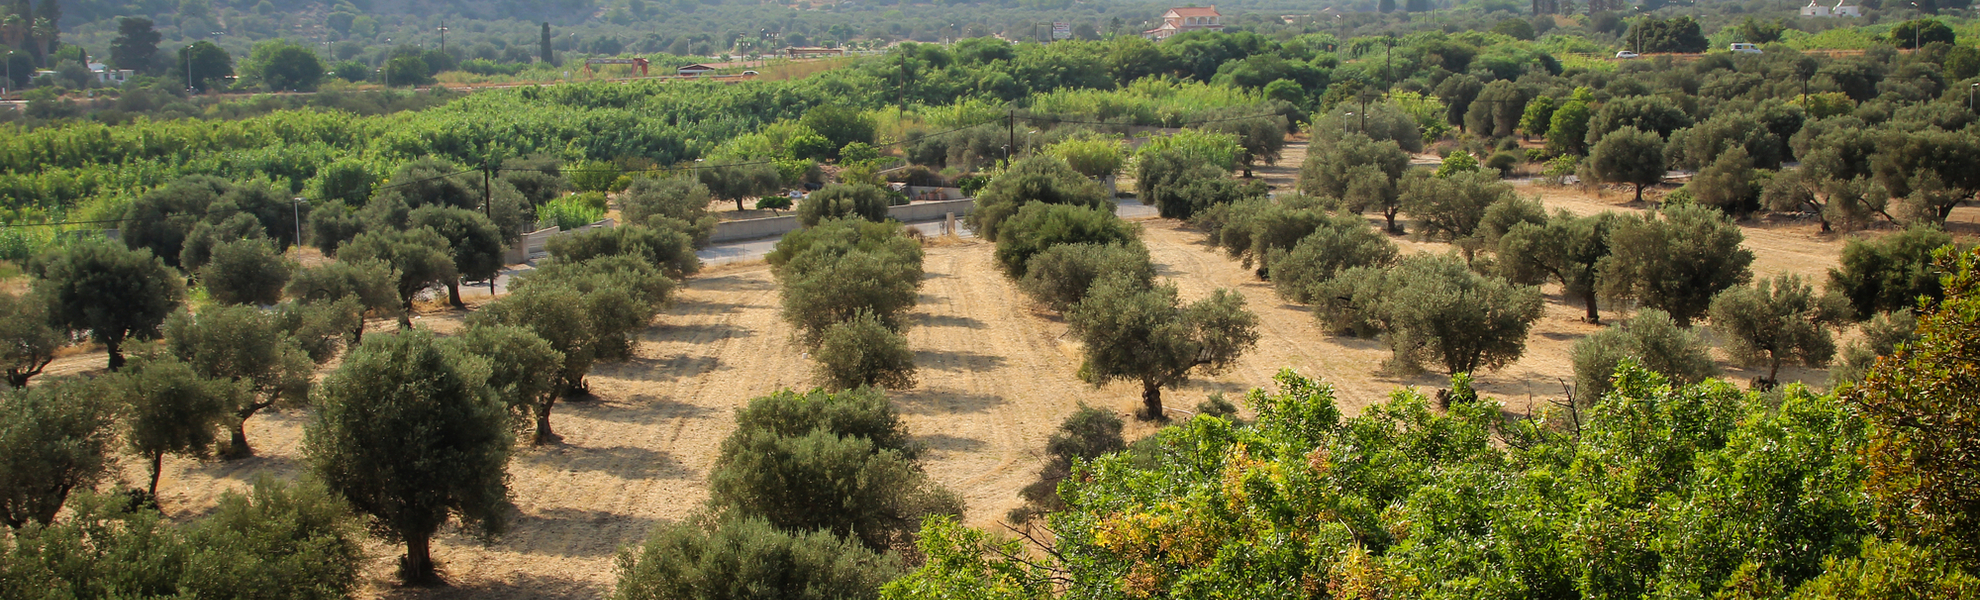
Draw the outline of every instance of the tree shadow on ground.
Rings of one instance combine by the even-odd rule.
[[[922,350],[915,353],[915,364],[922,369],[927,370],[970,372],[988,371],[998,369],[1005,365],[1006,359],[1002,356],[982,354],[968,351],[944,350]]]
[[[629,480],[660,479],[686,479],[694,476],[693,471],[667,453],[644,448],[625,446],[587,447],[565,444],[542,447],[532,452],[517,454],[517,461],[541,469],[571,472],[598,472]]]
[[[635,357],[621,361],[600,364],[594,367],[592,376],[649,382],[670,381],[703,376],[718,371],[728,369],[716,356],[684,353],[664,358]]]
[[[977,439],[941,434],[917,436],[914,441],[918,442],[930,450],[938,452],[954,452],[965,453],[982,451],[988,447],[987,443]]]
[[[1008,402],[1003,397],[944,389],[933,390],[925,389],[932,381],[925,374],[922,378],[923,388],[891,393],[897,408],[904,414],[931,415],[961,414],[987,412]]]
[[[950,315],[927,315],[920,319],[921,325],[925,327],[942,327],[976,329],[982,329],[986,327],[985,323],[977,319],[966,317]]]
[[[775,291],[775,285],[772,279],[742,274],[733,274],[724,276],[691,279],[688,287],[698,290],[717,291]]]
[[[583,402],[560,402],[552,418],[554,422],[558,414],[571,415],[610,422],[648,424],[675,418],[688,419],[708,418],[716,409],[669,400],[654,395],[636,394],[621,400],[600,399]]]

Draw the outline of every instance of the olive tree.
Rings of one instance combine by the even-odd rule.
[[[1686,187],[1699,203],[1713,207],[1732,215],[1747,215],[1758,209],[1764,182],[1744,147],[1734,146],[1704,167]]]
[[[669,278],[680,279],[698,272],[702,266],[693,249],[693,241],[689,233],[670,226],[651,227],[639,225],[625,225],[617,227],[595,229],[553,237],[545,248],[554,257],[566,263],[577,263],[600,257],[619,255],[632,256],[659,270]]]
[[[709,212],[708,207],[712,197],[710,190],[696,179],[684,177],[660,178],[642,177],[636,179],[619,198],[621,219],[628,224],[650,224],[656,217],[673,220],[685,225],[684,230],[691,235],[695,248],[708,246],[717,221]]]
[[[516,284],[512,294],[483,308],[468,319],[471,325],[507,325],[525,328],[549,342],[551,348],[562,355],[555,388],[534,410],[538,426],[538,444],[556,439],[549,429],[548,414],[557,398],[580,395],[589,391],[585,378],[596,362],[630,358],[634,346],[633,333],[647,326],[673,290],[672,282],[659,275],[657,271],[629,256],[608,256],[580,262],[557,261],[545,265]]]
[[[398,276],[394,267],[383,261],[339,260],[302,269],[291,279],[285,293],[304,306],[338,307],[340,314],[334,320],[351,324],[347,345],[353,346],[362,341],[365,316],[392,316],[402,311],[403,307],[396,288]]]
[[[988,241],[998,241],[1002,222],[1014,215],[1025,205],[1031,203],[1063,204],[1112,210],[1112,204],[1099,184],[1086,177],[1063,160],[1051,155],[1038,154],[1017,160],[977,193],[974,209],[966,218],[969,227]]]
[[[1402,210],[1418,221],[1417,235],[1427,239],[1454,243],[1464,251],[1467,259],[1471,258],[1479,244],[1472,238],[1478,234],[1488,209],[1496,204],[1516,200],[1517,196],[1510,184],[1500,181],[1496,174],[1482,171],[1459,172],[1443,177],[1432,176],[1420,170],[1402,178],[1401,193]]]
[[[781,531],[763,518],[716,518],[702,515],[687,522],[659,526],[643,544],[621,550],[615,561],[617,577],[613,600],[723,600],[734,590],[748,590],[771,598],[878,598],[883,585],[906,572],[897,555],[879,553],[854,540],[845,539],[826,531]]]
[[[110,465],[108,453],[115,440],[114,420],[116,408],[91,384],[78,381],[59,381],[27,389],[17,388],[0,393],[0,523],[17,530],[31,522],[46,526],[52,522],[72,491],[91,489]]]
[[[1841,255],[1839,267],[1828,270],[1827,291],[1846,297],[1857,314],[1867,316],[1883,312],[1908,311],[1918,309],[1920,298],[1935,302],[1943,296],[1939,272],[1933,262],[1933,251],[1954,242],[1950,235],[1930,225],[1912,227],[1898,233],[1878,238],[1852,238],[1846,243]]]
[[[1769,368],[1765,382],[1776,382],[1780,366],[1791,360],[1813,367],[1825,366],[1837,351],[1829,328],[1849,309],[1833,302],[1826,306],[1822,298],[1815,295],[1811,287],[1799,275],[1783,274],[1769,280],[1761,280],[1750,286],[1735,287],[1720,293],[1712,300],[1710,313],[1713,329],[1726,340],[1726,350],[1734,361],[1745,366]]]
[[[759,518],[782,530],[796,532],[820,530],[857,540],[871,550],[906,551],[925,516],[960,514],[961,500],[932,482],[920,467],[918,453],[883,394],[869,387],[832,394],[817,392],[801,396],[787,391],[754,400],[737,415],[738,428],[722,443],[721,452],[710,475],[710,509],[730,518]]]
[[[456,276],[443,280],[448,289],[449,303],[457,307],[465,306],[461,299],[459,289],[461,280],[493,280],[504,265],[502,235],[493,222],[479,212],[458,208],[435,206],[425,206],[413,209],[409,215],[409,227],[431,229],[447,241]]]
[[[1579,401],[1592,402],[1601,398],[1613,389],[1612,378],[1623,360],[1633,360],[1639,366],[1661,374],[1680,384],[1695,383],[1719,374],[1708,346],[1696,331],[1678,325],[1668,314],[1656,309],[1643,309],[1623,322],[1613,325],[1577,341],[1570,351],[1575,380],[1574,396]]]
[[[462,334],[452,339],[458,351],[487,359],[490,367],[489,385],[503,402],[521,419],[527,419],[534,427],[532,445],[541,445],[555,440],[549,421],[550,411],[561,391],[559,373],[564,365],[565,355],[529,328],[517,326],[478,323],[465,329]]]
[[[120,233],[121,240],[131,249],[145,249],[172,266],[177,266],[187,236],[204,218],[208,207],[234,187],[229,181],[212,176],[193,176],[175,180],[132,200],[125,211]]]
[[[1242,151],[1239,161],[1244,177],[1250,178],[1255,164],[1262,162],[1269,164],[1277,162],[1286,143],[1288,124],[1284,116],[1270,115],[1251,118],[1232,118],[1228,112],[1254,112],[1256,108],[1247,106],[1222,112],[1212,112],[1205,116],[1213,121],[1207,124],[1206,129],[1235,136]]]
[[[1749,281],[1754,254],[1742,247],[1743,233],[1727,217],[1712,208],[1692,205],[1672,207],[1641,217],[1621,217],[1616,220],[1609,238],[1610,255],[1599,260],[1597,268],[1598,288],[1605,297],[1634,300],[1642,306],[1664,310],[1681,326],[1689,326],[1691,321],[1707,312],[1712,298],[1722,291]]]
[[[1077,206],[1036,203],[1025,206],[1003,224],[1003,232],[996,244],[994,257],[1007,275],[1020,280],[1025,274],[1031,258],[1055,245],[1087,243],[1102,244],[1125,244],[1135,242],[1138,237],[1138,228],[1109,211]]]
[[[180,312],[167,319],[164,329],[168,351],[203,377],[229,381],[241,385],[243,393],[233,395],[232,440],[225,453],[226,458],[244,458],[253,454],[245,433],[245,422],[260,411],[283,401],[306,400],[315,364],[297,340],[281,328],[276,315],[245,306],[217,306],[205,308],[196,314]]]
[[[200,376],[190,365],[166,355],[142,357],[129,371],[119,373],[106,382],[106,392],[119,403],[124,426],[122,435],[131,450],[145,460],[149,469],[148,496],[155,497],[165,455],[201,457],[208,455],[243,389],[233,382]]]
[[[31,378],[40,374],[55,358],[55,353],[65,342],[64,336],[51,325],[48,304],[43,298],[33,295],[21,296],[9,293],[0,293],[0,363],[5,365],[7,373],[7,384],[16,388],[26,387]]]
[[[1279,296],[1293,302],[1313,302],[1316,287],[1331,280],[1345,270],[1358,267],[1387,267],[1399,257],[1399,249],[1393,241],[1373,228],[1362,218],[1351,215],[1333,215],[1324,220],[1313,232],[1302,238],[1288,251],[1279,251],[1268,256],[1272,282]]]
[[[183,281],[175,271],[145,249],[127,249],[101,239],[90,239],[68,244],[31,262],[35,293],[48,300],[52,323],[73,332],[87,332],[91,339],[105,346],[109,368],[114,372],[124,366],[123,343],[128,339],[148,340],[156,337],[159,325],[179,305],[184,295]]]
[[[1607,212],[1591,216],[1577,216],[1562,210],[1543,224],[1521,223],[1513,226],[1498,240],[1497,251],[1499,273],[1516,282],[1534,284],[1549,280],[1561,282],[1565,293],[1582,301],[1586,310],[1585,320],[1590,323],[1600,323],[1597,305],[1599,264],[1610,253],[1609,236],[1617,215]]]
[[[914,352],[909,349],[905,336],[887,327],[869,312],[860,312],[851,319],[830,325],[824,331],[815,354],[818,362],[814,379],[827,389],[840,390],[869,386],[893,389],[905,389],[914,386],[915,380]]]
[[[353,262],[376,261],[389,265],[398,276],[394,284],[399,299],[401,311],[399,315],[401,329],[411,329],[410,315],[413,301],[419,292],[439,283],[453,281],[457,276],[450,245],[447,239],[431,229],[420,228],[408,230],[372,230],[360,234],[339,249],[339,259]]]
[[[888,208],[891,199],[889,191],[877,185],[857,184],[831,184],[811,193],[797,206],[798,220],[807,228],[827,219],[858,218],[876,222],[888,220]]]
[[[431,537],[451,519],[486,535],[503,531],[510,508],[506,472],[512,443],[506,411],[487,384],[489,366],[485,360],[450,352],[428,332],[414,330],[379,336],[357,347],[339,368],[323,378],[312,418],[305,431],[304,453],[312,473],[372,521],[373,529],[408,549],[399,564],[399,577],[406,583],[426,583],[436,578],[430,553]]]
[[[1524,352],[1527,334],[1543,310],[1543,300],[1537,287],[1514,284],[1500,277],[1473,273],[1464,260],[1455,256],[1416,255],[1386,270],[1354,268],[1319,286],[1314,295],[1324,300],[1317,314],[1332,330],[1350,329],[1365,333],[1379,333],[1391,348],[1392,358],[1387,367],[1392,372],[1418,371],[1424,361],[1435,361],[1452,375],[1502,367],[1517,360]]]
[[[744,210],[743,199],[758,196],[777,189],[782,181],[775,165],[763,163],[736,163],[732,164],[717,164],[695,170],[698,180],[714,197],[735,201],[738,211]]]
[[[243,241],[258,241],[271,243],[260,223],[249,214],[237,214],[220,221],[207,220],[196,224],[186,237],[179,255],[178,266],[185,271],[196,274],[212,259],[215,250],[220,244]],[[272,250],[269,254],[278,254]]]
[[[1246,309],[1242,294],[1219,289],[1209,297],[1187,306],[1181,305],[1174,286],[1145,287],[1128,277],[1109,277],[1095,284],[1084,299],[1065,315],[1072,331],[1084,341],[1081,377],[1096,386],[1117,379],[1141,384],[1145,419],[1164,419],[1161,389],[1186,383],[1194,370],[1213,374],[1233,365],[1238,357],[1257,343],[1256,316]]]
[[[296,269],[295,265],[279,254],[272,243],[266,240],[246,239],[218,244],[214,247],[210,259],[198,269],[200,282],[215,301],[225,304],[244,304],[271,305],[280,301],[283,289]]]
[[[1664,161],[1664,140],[1654,132],[1640,130],[1633,127],[1625,127],[1602,136],[1593,146],[1587,159],[1583,164],[1584,174],[1583,179],[1596,182],[1634,185],[1636,202],[1641,202],[1643,187],[1660,183],[1666,172]]]
[[[828,327],[866,312],[890,329],[899,331],[904,313],[916,304],[922,277],[922,250],[914,241],[905,237],[897,223],[879,224],[849,220],[836,220],[787,234],[769,258],[780,285],[784,319],[797,327],[800,342],[815,347]]]
[[[1137,285],[1146,287],[1152,284],[1155,272],[1146,247],[1137,242],[1124,244],[1078,243],[1052,245],[1029,259],[1025,273],[1019,283],[1020,289],[1035,300],[1063,313],[1083,300],[1094,283],[1105,277],[1127,277]]]

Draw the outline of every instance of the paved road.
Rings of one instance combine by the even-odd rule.
[[[760,259],[772,251],[779,238],[765,238],[714,245],[696,252],[706,266]],[[1154,207],[1145,205],[1131,199],[1118,200],[1116,214],[1125,219],[1158,217],[1158,212]],[[907,225],[931,237],[941,235],[942,220],[911,223]],[[974,237],[974,233],[958,220],[958,234],[962,237]]]

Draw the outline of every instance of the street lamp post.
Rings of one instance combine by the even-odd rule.
[[[438,28],[441,42],[440,49],[442,53],[445,53],[446,43],[446,33],[449,29],[444,24],[443,20],[441,24]]]
[[[1914,44],[1912,48],[1915,52],[1919,48],[1920,42],[1920,34],[1922,30],[1922,26],[1915,25],[1913,28],[1914,32]],[[1914,1],[1908,4],[1915,9],[1913,10],[1920,10],[1918,3]]]
[[[193,78],[190,63],[192,57],[194,45],[189,44],[186,48],[186,57],[185,64],[187,79],[187,90],[190,94],[193,89]]]
[[[308,204],[307,200],[301,197],[294,197],[292,200],[292,210],[295,221],[295,237],[293,242],[297,251],[297,260],[300,261],[302,257],[302,237],[300,223],[299,206],[302,204]]]
[[[1980,83],[1974,83],[1970,85],[1969,92],[1969,110],[1970,112],[1974,111],[1974,95],[1976,90],[1980,90]]]

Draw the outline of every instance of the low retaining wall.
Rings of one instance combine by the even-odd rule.
[[[973,210],[974,202],[972,198],[931,202],[919,202],[889,207],[889,216],[896,220],[904,222],[917,222],[941,219],[950,212],[959,216],[967,214]]]
[[[546,246],[549,240],[560,235],[604,227],[614,227],[617,221],[607,218],[567,231],[561,231],[556,226],[523,234],[519,240],[505,251],[504,258],[506,264],[517,264],[524,263],[547,254]]]
[[[794,215],[725,221],[718,223],[710,238],[712,242],[727,242],[780,236],[801,227]],[[895,220],[907,223],[940,220],[950,214],[960,217],[972,211],[974,204],[973,198],[930,202],[919,202],[889,207],[889,216]]]
[[[800,227],[795,215],[782,216],[725,221],[719,222],[710,236],[712,242],[722,242],[753,239],[778,236]]]

